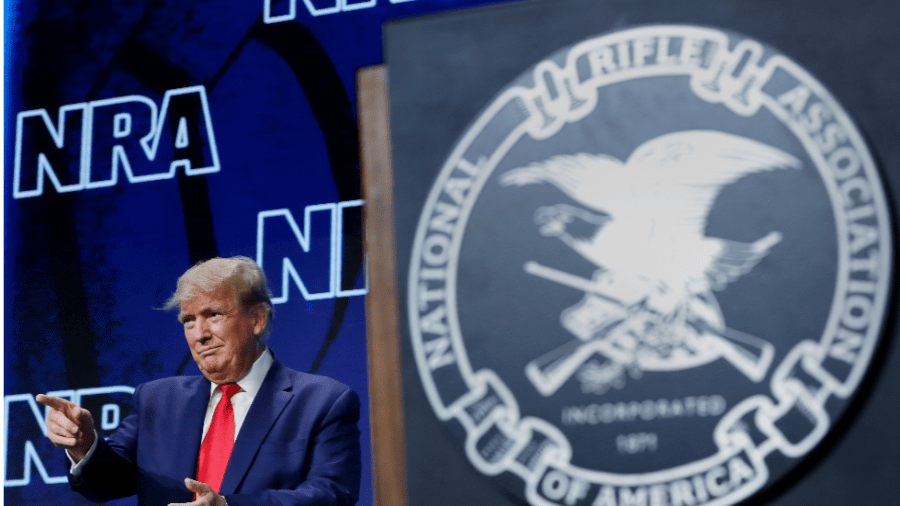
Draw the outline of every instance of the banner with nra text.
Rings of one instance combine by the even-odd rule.
[[[69,2],[6,1],[4,183],[5,239],[3,460],[4,499],[8,505],[88,504],[68,488],[66,457],[46,439],[45,408],[34,401],[38,392],[61,396],[92,411],[101,437],[110,435],[127,415],[135,386],[157,378],[198,373],[174,312],[159,309],[174,290],[177,277],[192,265],[210,257],[242,255],[255,259],[266,271],[275,306],[270,347],[284,364],[294,369],[330,376],[352,387],[362,399],[363,472],[360,505],[372,504],[364,311],[367,277],[362,240],[355,79],[357,69],[382,62],[381,25],[387,20],[487,3],[483,0],[253,0],[221,2],[157,0]],[[133,497],[115,504],[136,504]]]

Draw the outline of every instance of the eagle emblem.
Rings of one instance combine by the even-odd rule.
[[[728,328],[714,294],[754,268],[783,238],[777,230],[749,243],[707,236],[705,232],[709,211],[722,188],[752,173],[801,168],[801,161],[783,151],[748,138],[717,131],[695,130],[666,134],[642,143],[625,162],[604,154],[561,155],[504,173],[499,182],[508,187],[550,183],[580,205],[560,204],[537,208],[533,218],[542,236],[555,237],[597,267],[590,280],[532,261],[524,263],[526,273],[584,291],[583,300],[561,312],[560,325],[575,336],[574,340],[527,363],[525,374],[542,395],[551,396],[575,374],[584,392],[598,394],[624,386],[626,375],[638,380],[645,371],[671,371],[696,367],[723,358],[754,382],[763,380],[774,357],[774,345],[761,338]]]

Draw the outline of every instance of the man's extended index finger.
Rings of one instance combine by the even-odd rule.
[[[71,403],[67,400],[59,397],[49,396],[42,394],[38,394],[35,398],[36,401],[41,404],[61,412],[68,417],[70,412],[69,406]]]

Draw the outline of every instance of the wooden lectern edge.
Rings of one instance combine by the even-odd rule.
[[[372,457],[374,489],[374,505],[379,506],[407,506],[407,492],[400,357],[399,312],[396,268],[390,128],[389,117],[388,74],[385,64],[360,69],[357,74],[357,85],[360,137],[360,160],[362,195],[365,202],[363,209],[363,239],[368,277],[368,292],[365,298]]]

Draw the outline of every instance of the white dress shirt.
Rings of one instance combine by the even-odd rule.
[[[235,428],[234,435],[236,439],[251,405],[257,394],[265,377],[273,362],[273,358],[267,347],[260,357],[253,364],[250,371],[241,379],[236,382],[242,389],[231,397],[235,421]],[[211,397],[207,408],[202,435],[204,439],[210,426],[215,409],[223,395],[217,384],[211,384]]]
[[[272,365],[274,359],[267,346],[263,353],[253,364],[250,371],[241,379],[236,382],[242,389],[231,398],[235,420],[235,430],[234,435],[236,439],[252,403],[256,396],[264,379]],[[210,426],[215,409],[223,394],[216,384],[210,384],[211,394],[204,421],[202,436],[204,438]],[[82,460],[76,463],[66,450],[66,454],[70,462],[70,473],[76,477],[80,476],[83,467],[93,454],[97,445],[98,436],[95,430],[95,440],[91,447]]]

